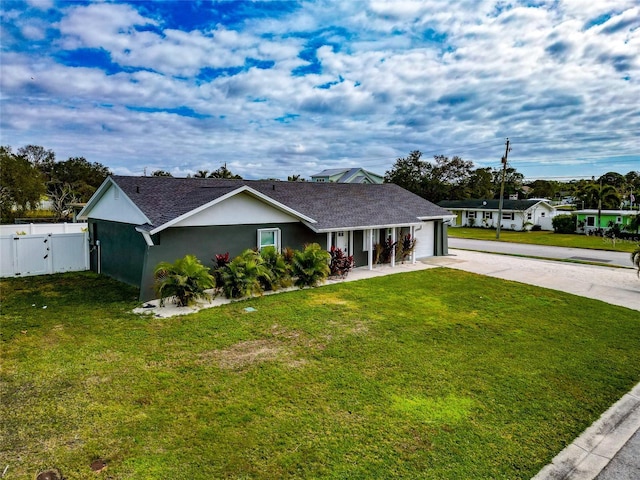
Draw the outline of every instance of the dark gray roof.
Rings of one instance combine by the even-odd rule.
[[[474,209],[499,210],[499,199],[467,199],[465,200],[447,200],[438,202],[438,205],[449,210],[462,209]],[[540,200],[505,200],[503,202],[503,209],[520,211],[525,210],[540,202]]]
[[[450,212],[394,184],[364,184],[262,181],[161,177],[140,177],[115,176],[110,177],[152,222],[152,228],[156,228],[245,185],[317,222],[311,225],[316,231],[419,223],[419,218],[449,216]]]

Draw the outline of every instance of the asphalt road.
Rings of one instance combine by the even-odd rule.
[[[589,262],[595,262],[613,266],[618,266],[633,268],[629,253],[600,250],[546,246],[481,240],[464,239],[448,237],[449,248],[470,250],[545,258]]]

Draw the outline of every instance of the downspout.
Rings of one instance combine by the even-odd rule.
[[[101,275],[101,245],[100,240],[96,240],[95,245],[96,245],[97,265],[97,273]]]

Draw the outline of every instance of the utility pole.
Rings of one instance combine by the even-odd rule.
[[[506,148],[505,153],[501,160],[503,165],[502,172],[501,181],[501,185],[499,201],[499,206],[498,219],[496,233],[496,239],[499,240],[500,236],[502,216],[504,197],[505,179],[506,175],[507,159],[509,151],[511,150],[509,146],[510,142],[508,138],[506,140]]]

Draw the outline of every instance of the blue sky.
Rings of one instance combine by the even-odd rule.
[[[295,173],[307,177],[326,168],[360,166],[384,175],[398,158],[420,149],[428,160],[434,155],[458,155],[480,167],[499,167],[507,136],[511,140],[510,165],[529,178],[585,178],[613,171],[624,174],[640,168],[640,11],[637,0],[563,0],[526,2],[477,0],[264,2],[154,1],[100,2],[37,0],[1,1],[0,142],[15,149],[30,143],[54,150],[59,161],[77,155],[108,166],[114,173],[138,175],[160,169],[181,176],[223,165],[246,178],[284,178]]]

